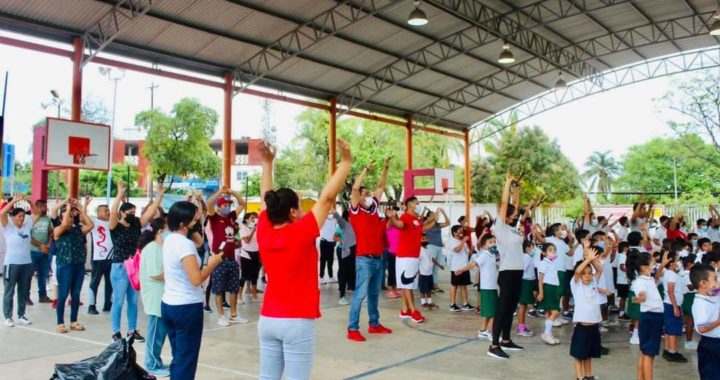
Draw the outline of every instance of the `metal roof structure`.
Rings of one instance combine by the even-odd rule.
[[[423,27],[412,27],[405,21],[415,5],[407,0],[0,0],[0,28],[64,42],[81,35],[88,53],[83,65],[103,51],[219,77],[231,72],[239,91],[255,85],[323,100],[336,99],[339,113],[357,109],[400,117],[412,116],[417,123],[463,131],[502,111],[525,102],[552,88],[560,72],[568,83],[583,78],[602,90],[605,77],[602,73],[638,62],[719,44],[708,32],[719,6],[716,0],[431,0],[420,2],[429,22]],[[504,40],[510,45],[516,61],[506,66],[497,62]]]

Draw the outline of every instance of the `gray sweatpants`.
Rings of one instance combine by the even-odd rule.
[[[26,303],[29,298],[29,294],[31,285],[33,270],[33,263],[27,264],[12,264],[4,266],[4,286],[3,311],[5,319],[12,317],[13,309],[13,300],[16,287],[17,287],[18,311],[17,316],[21,317],[25,316]]]

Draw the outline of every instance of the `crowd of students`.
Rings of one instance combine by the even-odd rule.
[[[685,350],[696,349],[701,379],[720,379],[720,304],[716,271],[720,266],[720,214],[711,206],[709,220],[698,219],[692,232],[687,230],[683,216],[662,217],[653,236],[649,236],[654,206],[641,200],[633,206],[632,214],[617,218],[595,215],[587,198],[583,218],[573,223],[542,226],[531,221],[536,202],[522,207],[520,181],[508,173],[495,219],[488,214],[478,217],[474,228],[464,216],[453,226],[443,210],[430,211],[415,197],[407,197],[401,207],[381,205],[391,159],[385,159],[374,193],[363,184],[374,163],[368,163],[354,179],[348,207],[338,214],[336,199],[350,173],[353,158],[347,143],[339,139],[340,162],[309,213],[302,213],[297,192],[287,188],[274,189],[272,172],[275,150],[262,143],[261,213],[247,212],[240,194],[223,187],[205,201],[196,194],[172,205],[167,213],[160,207],[164,190],[137,216],[136,206],[124,200],[126,189],[121,180],[113,204],[98,206],[95,217],[88,216],[89,199],[59,201],[48,211],[46,201],[29,202],[21,194],[0,206],[0,222],[7,251],[4,263],[5,294],[2,302],[6,327],[32,324],[26,315],[33,273],[37,274],[38,301],[56,307],[57,333],[85,330],[78,320],[88,244],[93,255],[87,314],[98,314],[98,288],[105,279],[103,312],[111,312],[111,339],[122,339],[122,308],[126,308],[126,337],[146,342],[146,369],[155,375],[183,379],[194,379],[202,336],[203,312],[213,309],[209,298],[212,293],[219,326],[248,323],[238,312],[237,303],[262,301],[258,330],[260,346],[260,377],[266,379],[309,378],[315,350],[315,320],[320,317],[320,288],[325,281],[335,282],[333,260],[338,259],[339,304],[349,306],[347,339],[358,342],[367,341],[359,327],[363,303],[368,308],[368,334],[393,334],[380,323],[379,300],[384,288],[388,299],[402,298],[398,317],[419,324],[426,320],[424,313],[439,309],[432,296],[440,292],[439,270],[450,270],[449,312],[476,311],[480,316],[478,338],[489,341],[488,356],[509,359],[508,351],[524,350],[511,339],[512,326],[517,314],[516,335],[534,337],[526,318],[545,317],[540,339],[551,347],[561,343],[552,330],[573,322],[570,352],[578,379],[594,380],[591,360],[610,353],[600,338],[609,326],[628,321],[631,344],[639,344],[637,379],[652,380],[653,359],[660,354],[664,335],[663,358],[671,362],[688,362],[678,349],[683,334]],[[146,337],[140,334],[137,323],[139,294],[148,320]],[[168,337],[174,359],[168,367],[159,356]],[[47,283],[57,286],[55,301],[48,298]],[[69,329],[65,322],[65,301],[71,306]],[[471,303],[469,285],[478,291],[476,306]],[[444,242],[442,229],[450,226],[450,237]],[[416,307],[415,289],[420,291],[420,307]],[[263,293],[257,282],[267,278]],[[701,336],[699,342],[693,339],[693,330]]]

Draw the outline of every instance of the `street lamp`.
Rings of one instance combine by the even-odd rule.
[[[45,109],[49,108],[51,106],[56,106],[57,108],[57,118],[60,118],[61,114],[61,108],[62,106],[65,102],[65,100],[61,98],[57,90],[53,89],[50,92],[52,97],[50,101],[49,102],[41,103],[42,108]]]
[[[101,67],[98,68],[101,75],[105,76],[112,81],[114,85],[113,92],[113,101],[112,118],[110,132],[110,169],[107,176],[106,199],[106,204],[110,205],[112,178],[112,168],[114,153],[114,136],[115,122],[116,108],[117,90],[118,82],[125,77],[125,70],[121,69],[114,70],[109,67]]]

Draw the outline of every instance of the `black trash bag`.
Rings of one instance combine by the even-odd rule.
[[[114,342],[101,353],[97,356],[89,358],[70,364],[56,364],[54,373],[50,380],[153,380],[157,379],[139,366],[136,362],[136,353],[132,346],[134,340],[131,336],[130,340],[120,339]]]

